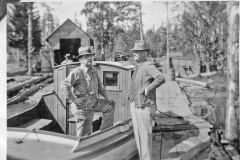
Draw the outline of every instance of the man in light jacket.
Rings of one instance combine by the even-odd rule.
[[[146,60],[148,53],[148,49],[146,49],[145,45],[143,40],[137,40],[135,43],[134,48],[130,50],[134,51],[134,59],[137,63],[135,70],[132,77],[128,95],[129,95],[130,106],[130,110],[133,124],[134,132],[135,137],[138,150],[140,159],[143,160],[152,160],[152,118],[156,111],[156,88],[163,84],[165,80],[160,71],[155,67],[153,63]]]

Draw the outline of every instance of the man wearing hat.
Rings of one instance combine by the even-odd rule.
[[[163,84],[165,80],[161,73],[154,65],[155,64],[146,60],[148,53],[149,49],[146,49],[145,45],[143,40],[137,40],[135,43],[134,48],[130,50],[134,51],[134,60],[138,63],[133,74],[130,85],[128,96],[130,103],[130,110],[132,118],[134,133],[139,154],[140,160],[152,160],[152,119],[155,113],[156,109],[156,88]]]
[[[83,137],[91,134],[91,128],[94,115],[94,112],[103,112],[102,123],[100,129],[101,131],[113,125],[114,116],[115,104],[112,100],[107,94],[105,89],[101,82],[96,69],[92,65],[93,58],[94,52],[93,54],[89,46],[85,46],[78,49],[79,54],[78,58],[81,63],[81,65],[70,72],[66,79],[61,83],[60,87],[63,93],[68,100],[71,105],[71,110],[73,114],[76,118],[76,123],[77,137]],[[106,99],[98,99],[97,96],[99,93]]]

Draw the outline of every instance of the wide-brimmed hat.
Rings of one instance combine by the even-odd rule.
[[[140,51],[144,50],[145,51],[149,51],[149,48],[147,48],[143,40],[136,40],[135,43],[134,48],[130,50],[135,51]]]
[[[84,55],[94,55],[94,53],[92,51],[90,46],[83,46],[79,48],[78,51],[79,55],[75,57],[78,58],[79,58]]]

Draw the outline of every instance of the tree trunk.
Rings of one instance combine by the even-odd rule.
[[[168,27],[169,24],[168,19],[168,1],[166,2],[167,12],[167,71],[169,68],[169,40],[168,36],[169,32],[169,27],[168,29],[169,25]]]
[[[32,47],[32,16],[33,2],[30,2],[28,8],[28,54],[27,52],[28,56],[28,75],[31,76],[32,76],[32,51],[31,53]]]
[[[235,147],[235,149],[239,150],[239,97],[239,4],[235,5],[234,6],[234,2],[228,2],[229,7],[228,14],[229,12],[228,19],[228,45],[227,49],[228,59],[228,84],[227,101],[227,105],[225,134],[231,145]]]
[[[140,16],[139,20],[140,32],[140,37],[142,41],[143,39],[143,29],[142,18],[142,14],[141,10],[142,6],[140,1],[140,15],[138,16]]]

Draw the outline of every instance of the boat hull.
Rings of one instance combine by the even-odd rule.
[[[121,130],[122,125],[129,125],[129,123],[122,123],[124,124],[119,124],[101,132],[97,133],[85,138],[81,139],[68,135],[45,131],[37,130],[31,132],[27,129],[21,128],[13,128],[9,127],[7,134],[7,159],[50,159],[52,160],[57,159],[67,160],[65,159],[98,160],[105,160],[110,159],[119,160],[130,159],[137,153],[137,149],[132,126],[127,129],[129,130]],[[73,148],[76,148],[77,145],[77,150],[73,152]],[[100,141],[92,141],[97,138]],[[103,134],[112,136],[106,137]],[[21,143],[16,143],[17,141],[21,141]]]

